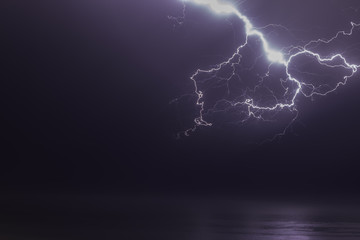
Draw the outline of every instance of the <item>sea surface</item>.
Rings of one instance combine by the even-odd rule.
[[[360,206],[356,200],[349,198],[341,201],[335,200],[331,197],[312,200],[304,200],[298,198],[288,199],[271,199],[264,197],[253,198],[221,196],[152,196],[148,195],[126,196],[94,195],[33,195],[21,195],[3,196],[1,200],[0,225],[0,239],[26,240],[31,239],[100,239],[122,239],[126,240],[130,239],[206,240],[360,240]]]

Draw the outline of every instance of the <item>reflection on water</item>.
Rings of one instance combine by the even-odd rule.
[[[36,196],[28,197],[13,196],[1,199],[0,239],[128,239],[211,240],[335,240],[360,240],[360,209],[356,202],[350,203],[339,202],[330,204],[326,200],[314,202],[290,201],[245,201],[240,198],[221,198],[159,197],[69,196]]]
[[[317,216],[310,214],[306,215],[289,213],[288,214],[258,215],[257,218],[250,221],[244,221],[233,218],[231,220],[218,218],[212,219],[213,223],[209,229],[213,234],[222,239],[234,239],[283,240],[294,239],[298,240],[335,239],[360,239],[360,223],[356,222],[336,220],[330,217],[326,219],[310,219]]]

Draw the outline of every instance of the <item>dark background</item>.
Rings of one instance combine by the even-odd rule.
[[[191,127],[178,120],[180,114],[190,112],[189,119],[196,111],[192,97],[185,98],[180,106],[169,102],[185,94],[192,93],[193,87],[189,78],[195,70],[218,62],[217,55],[228,56],[237,46],[231,29],[216,24],[221,17],[205,12],[203,17],[212,22],[204,28],[200,13],[183,27],[168,19],[168,16],[181,16],[182,6],[181,1],[118,1],[112,0],[40,1],[25,1],[13,0],[0,3],[1,48],[0,95],[2,99],[0,135],[2,139],[0,185],[2,193],[90,193],[139,194],[143,193],[210,194],[229,194],[276,197],[287,195],[313,196],[326,194],[351,196],[359,194],[360,175],[359,150],[360,117],[359,74],[335,93],[315,101],[303,99],[299,102],[300,117],[293,130],[280,139],[262,145],[248,144],[235,127],[231,129],[212,128],[200,129],[189,137],[178,140],[174,137],[178,131]],[[243,12],[251,18],[255,25],[261,26],[271,23],[284,24],[302,41],[334,35],[337,31],[350,29],[350,21],[360,22],[358,1],[278,1],[245,1]]]

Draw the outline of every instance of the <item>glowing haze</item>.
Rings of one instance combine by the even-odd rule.
[[[302,46],[293,46],[277,50],[272,48],[261,28],[254,27],[248,17],[244,15],[229,3],[217,0],[184,0],[184,6],[188,3],[202,5],[216,14],[235,15],[243,22],[245,31],[245,42],[239,46],[236,51],[230,58],[214,67],[207,69],[199,69],[190,77],[194,84],[197,99],[196,103],[200,108],[198,116],[194,120],[195,124],[193,128],[184,131],[187,136],[199,126],[211,126],[212,122],[205,119],[204,114],[216,111],[215,106],[220,105],[220,102],[226,103],[228,107],[235,108],[241,107],[244,114],[239,117],[238,121],[241,122],[254,118],[267,121],[266,114],[281,111],[285,109],[295,113],[295,117],[290,122],[288,126],[295,120],[297,116],[296,101],[299,96],[311,97],[315,95],[324,96],[331,92],[335,91],[340,85],[345,85],[348,79],[356,73],[360,65],[349,63],[347,59],[340,53],[323,56],[314,50],[319,44],[329,44],[336,39],[340,37],[349,37],[360,24],[351,23],[351,29],[348,31],[340,31],[333,38],[325,40],[321,39],[314,40]],[[261,48],[262,54],[265,59],[267,71],[260,74],[257,84],[250,90],[248,88],[235,98],[223,98],[212,105],[205,107],[206,101],[204,98],[205,92],[198,86],[202,83],[215,78],[217,83],[223,81],[227,86],[229,95],[230,95],[229,82],[235,79],[242,80],[237,72],[241,65],[242,57],[244,57],[242,53],[251,41],[259,41],[258,48]],[[319,69],[323,68],[336,71],[341,73],[341,79],[337,79],[333,86],[329,83],[320,83],[296,76],[296,65],[291,63],[302,57],[313,60],[317,64]],[[282,69],[284,76],[277,78],[283,90],[282,96],[278,97],[271,89],[267,88],[272,95],[274,100],[269,102],[259,101],[251,96],[258,95],[257,90],[263,86],[264,81],[274,75],[272,68]],[[220,72],[226,69],[230,69],[230,74],[224,76],[220,76]],[[305,74],[304,71],[298,70],[299,73]],[[285,133],[286,129],[281,134]]]

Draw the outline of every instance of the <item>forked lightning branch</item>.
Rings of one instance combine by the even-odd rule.
[[[300,46],[285,47],[279,50],[272,48],[271,44],[267,39],[262,27],[255,27],[248,17],[243,14],[230,4],[219,0],[183,0],[184,7],[189,4],[196,4],[204,7],[204,11],[210,11],[219,14],[236,16],[243,24],[244,28],[245,40],[227,60],[207,69],[199,69],[191,76],[194,86],[194,90],[197,98],[196,103],[199,109],[198,115],[194,120],[194,126],[183,133],[187,136],[201,126],[210,126],[214,124],[205,116],[218,111],[223,111],[230,108],[236,108],[238,112],[238,122],[245,122],[252,118],[268,121],[268,117],[285,110],[297,113],[296,103],[300,95],[309,98],[316,96],[324,96],[337,90],[341,85],[345,85],[349,78],[353,77],[358,70],[360,65],[351,62],[344,56],[342,52],[323,54],[317,51],[318,46],[328,45],[341,38],[351,37],[360,24],[350,23],[349,30],[337,32],[331,39],[317,39]],[[301,68],[297,69],[297,62],[302,59],[313,62],[320,72],[329,71],[329,75],[336,77],[336,79],[331,79],[327,82],[320,78],[316,78],[316,73],[310,73]],[[213,87],[226,86],[227,90],[225,96],[211,103],[207,102],[207,90],[209,86]],[[249,75],[242,75],[242,71],[257,71],[257,61],[264,65],[266,70],[260,69],[254,80],[249,79],[251,87],[247,86],[240,90],[245,78],[249,78]],[[244,63],[248,48],[254,48],[254,45],[261,52],[250,68]],[[267,82],[280,86],[281,91],[272,89]],[[291,119],[290,124],[296,119],[296,113],[295,118]],[[239,84],[231,84],[237,80]]]

